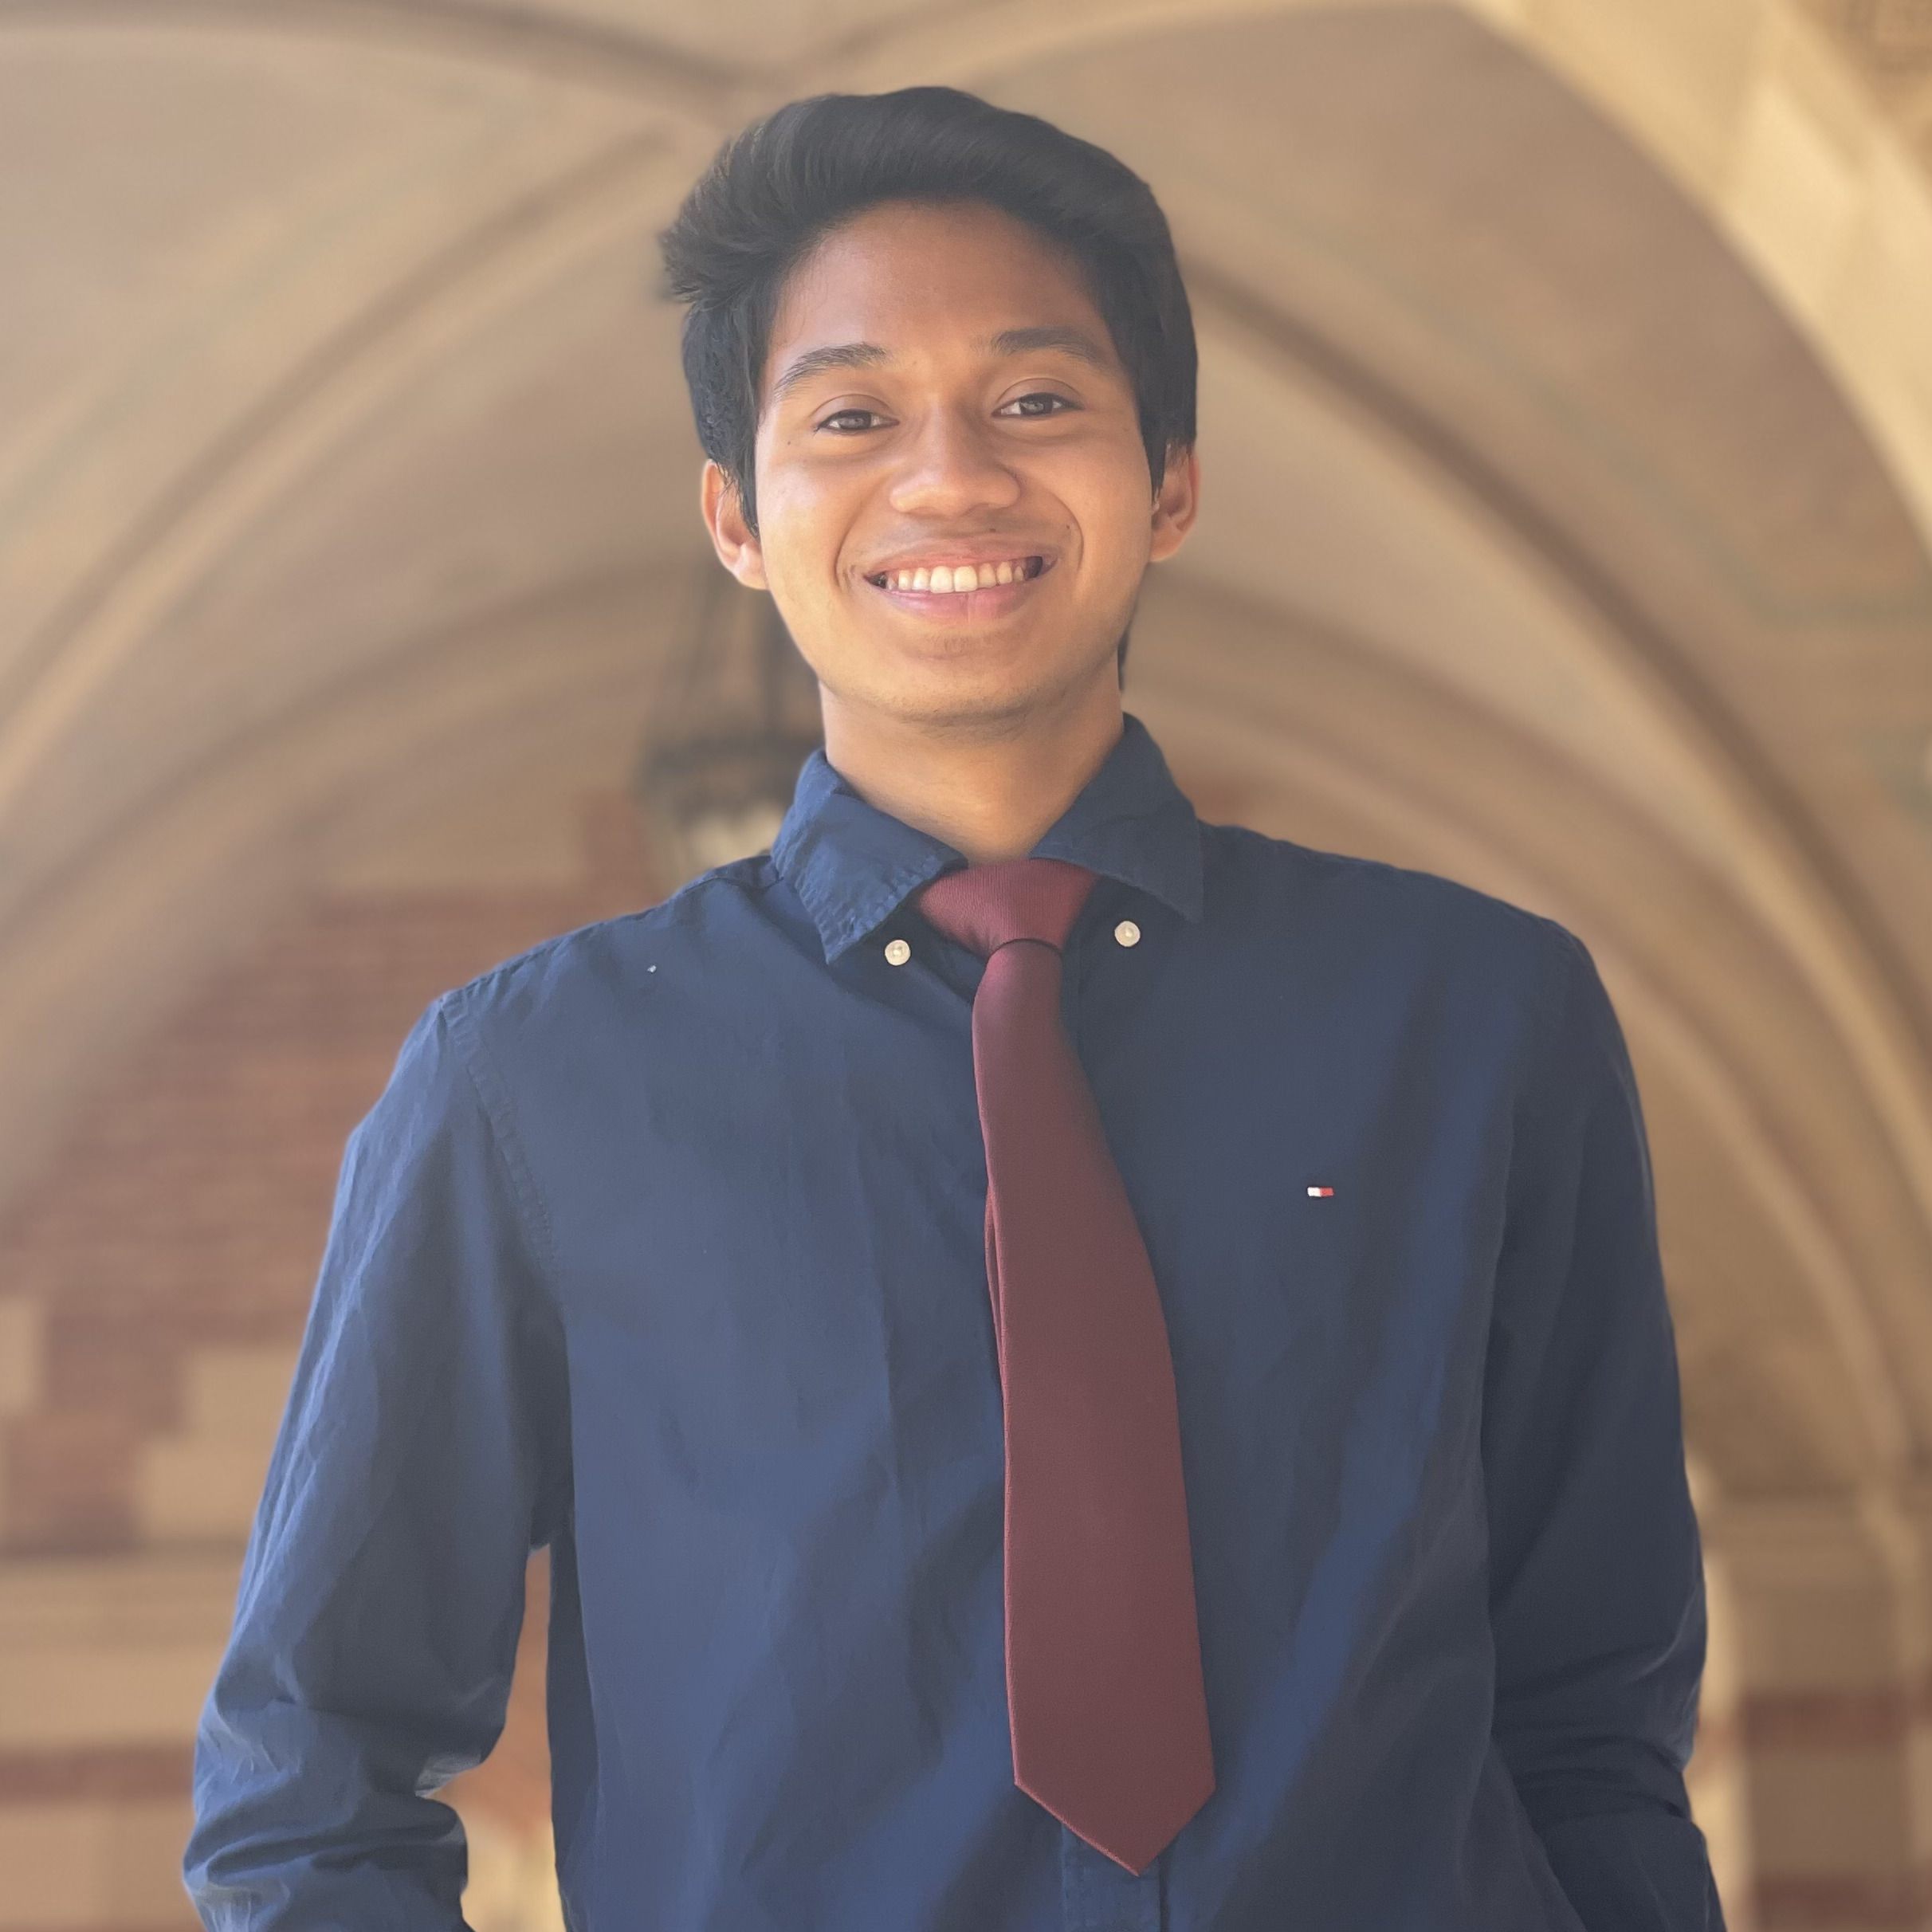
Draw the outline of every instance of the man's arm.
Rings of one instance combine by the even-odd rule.
[[[485,1101],[469,1019],[447,995],[425,1010],[403,1042],[385,1090],[348,1138],[312,1304],[245,1561],[231,1637],[201,1716],[194,1763],[195,1821],[182,1867],[193,1903],[216,1932],[457,1932],[468,1853],[457,1814],[428,1794],[487,1755],[504,1724],[530,1549],[548,1541],[568,1501],[567,1401],[559,1328],[540,1274],[541,1215],[526,1172]]]
[[[1498,1667],[1494,1735],[1559,1881],[1589,1932],[1724,1932],[1702,1832],[1690,1818],[1683,1772],[1693,1743],[1707,1634],[1701,1542],[1685,1469],[1677,1354],[1658,1247],[1647,1133],[1623,1032],[1590,952],[1572,933],[1554,929],[1556,985],[1545,988],[1541,1032],[1518,1109],[1506,1223],[1497,1275],[1482,1429],[1490,1530],[1490,1603]]]

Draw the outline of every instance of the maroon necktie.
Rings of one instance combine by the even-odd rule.
[[[972,1007],[973,1064],[989,1179],[985,1247],[1004,1415],[1006,1677],[1015,1782],[1079,1836],[1137,1875],[1149,1866],[1215,1789],[1200,1661],[1175,1385],[1165,1323],[1148,1255],[1062,1013],[1062,947],[1097,878],[1091,870],[1054,858],[1027,858],[952,870],[921,890],[913,902],[937,929],[987,960]]]

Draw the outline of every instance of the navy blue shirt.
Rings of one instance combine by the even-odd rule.
[[[1065,1012],[1159,1282],[1175,1367],[1216,1791],[1137,1878],[1079,1840],[1014,1784],[1003,1663],[1003,1427],[984,1243],[986,1177],[971,1057],[971,1003],[984,963],[929,925],[908,897],[963,855],[870,804],[815,751],[772,850],[713,869],[656,905],[565,933],[437,997],[406,1036],[386,1089],[349,1138],[307,1329],[247,1553],[232,1636],[201,1718],[185,1878],[207,1926],[231,1932],[444,1932],[459,1926],[465,1840],[435,1789],[487,1754],[503,1725],[529,1551],[552,1552],[548,1689],[558,1867],[572,1932],[1720,1932],[1722,1916],[1684,1786],[1705,1652],[1705,1600],[1644,1127],[1624,1039],[1590,952],[1563,925],[1438,875],[1200,821],[1133,714],[1101,767],[1035,849],[1101,874],[1066,948]]]

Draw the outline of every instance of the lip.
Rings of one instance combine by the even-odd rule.
[[[940,626],[985,621],[1009,614],[1031,596],[1054,568],[1057,560],[1050,554],[1035,551],[1023,554],[1042,556],[1042,569],[1034,576],[961,593],[936,593],[904,591],[871,583],[870,574],[861,577],[866,587],[909,615]],[[1010,549],[995,553],[993,560],[1015,554]],[[961,562],[984,560],[963,557],[956,560]]]

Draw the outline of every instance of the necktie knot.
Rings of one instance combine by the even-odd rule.
[[[944,935],[986,959],[1001,946],[1021,939],[1037,940],[1062,952],[1074,922],[1098,879],[1094,871],[1072,862],[1046,857],[1028,857],[955,869],[938,877],[914,896],[914,902],[928,921]]]

